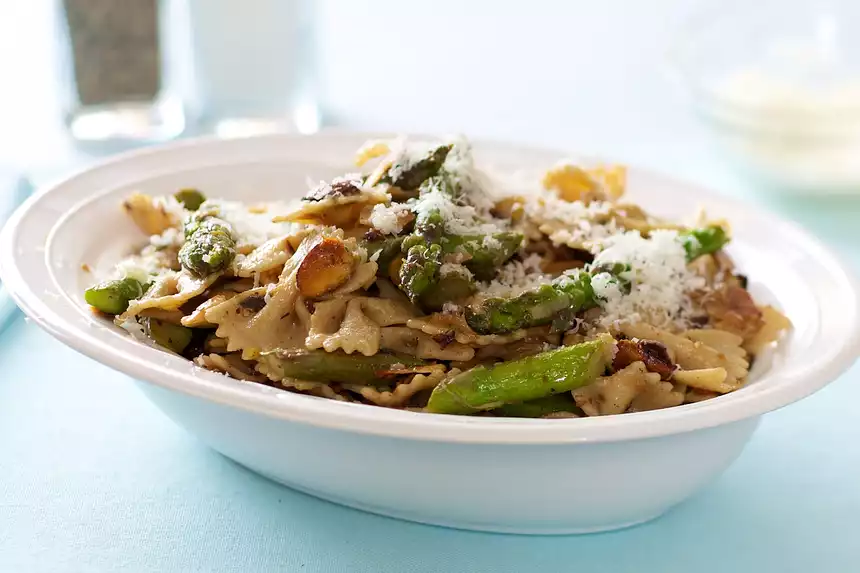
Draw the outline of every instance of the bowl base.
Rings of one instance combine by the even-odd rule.
[[[539,525],[519,526],[509,526],[475,522],[426,519],[408,511],[399,511],[379,506],[360,503],[286,481],[236,462],[243,467],[269,480],[289,488],[322,500],[361,511],[395,519],[416,523],[453,529],[483,532],[522,535],[578,535],[600,533],[625,529],[649,522],[660,517],[673,508],[668,507],[658,512],[633,520],[590,527],[567,527],[556,525],[545,527]]]

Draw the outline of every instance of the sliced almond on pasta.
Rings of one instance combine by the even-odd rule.
[[[296,284],[301,295],[308,298],[318,297],[334,290],[346,282],[352,273],[354,262],[354,257],[346,248],[341,240],[334,238],[323,238],[309,250],[299,266],[296,277]]]

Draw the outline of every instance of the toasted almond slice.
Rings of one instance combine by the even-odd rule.
[[[354,257],[346,248],[341,240],[334,238],[324,238],[310,249],[300,264],[296,277],[296,282],[300,293],[307,298],[315,298],[336,289],[347,281],[352,273],[355,261]]]

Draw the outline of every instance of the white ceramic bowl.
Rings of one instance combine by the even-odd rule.
[[[25,203],[0,235],[0,275],[19,305],[35,322],[69,346],[136,379],[145,395],[179,424],[218,451],[271,479],[332,501],[404,519],[470,529],[526,533],[588,532],[622,527],[654,518],[708,484],[736,458],[755,430],[761,415],[813,393],[846,370],[858,354],[858,286],[833,254],[805,232],[780,219],[676,181],[635,169],[630,172],[630,196],[658,214],[683,218],[702,204],[714,215],[730,218],[735,233],[732,254],[750,278],[756,295],[779,304],[796,326],[771,359],[757,362],[752,383],[737,392],[708,401],[660,411],[571,420],[491,419],[422,414],[332,401],[275,390],[195,368],[181,358],[137,342],[88,311],[80,295],[94,278],[80,269],[83,262],[104,269],[142,240],[117,207],[124,196],[137,189],[156,194],[194,185],[212,196],[258,200],[291,197],[305,190],[306,177],[324,178],[345,170],[354,149],[372,134],[326,134],[309,137],[273,136],[231,141],[205,140],[182,142],[121,156],[42,191]],[[510,168],[536,168],[555,162],[561,153],[476,143],[478,160]]]

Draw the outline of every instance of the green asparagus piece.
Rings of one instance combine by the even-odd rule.
[[[181,354],[192,341],[193,329],[152,318],[144,318],[140,320],[145,334],[159,345],[172,351]]]
[[[439,210],[433,209],[426,213],[418,214],[415,223],[415,232],[407,238],[404,243],[404,250],[418,244],[438,243],[442,238],[444,231],[444,220]]]
[[[454,177],[452,173],[444,169],[441,169],[437,174],[425,180],[419,187],[421,194],[427,193],[433,191],[437,191],[455,200],[461,199],[464,193],[464,189],[458,180]]]
[[[539,418],[554,413],[560,412],[581,413],[572,396],[570,393],[565,392],[561,394],[556,394],[521,403],[509,404],[504,405],[494,410],[493,413],[499,416],[509,417],[532,418]]]
[[[390,375],[391,371],[402,370],[426,365],[425,361],[409,355],[382,352],[371,356],[356,354],[351,355],[340,351],[330,353],[322,350],[298,350],[294,351],[274,351],[262,353],[259,359],[270,367],[279,370],[284,376],[309,381],[328,383],[343,383],[364,385],[387,386],[392,382]]]
[[[685,249],[688,261],[692,261],[703,255],[711,254],[719,250],[729,242],[729,238],[727,232],[722,227],[716,226],[711,226],[703,228],[687,231],[679,234]]]
[[[189,234],[186,226],[186,240],[179,252],[178,258],[183,268],[197,276],[206,276],[221,271],[231,264],[236,254],[235,248],[236,244],[229,224],[217,218],[209,217],[202,221],[192,220],[193,229]]]
[[[630,289],[630,283],[625,274],[631,267],[621,263],[611,263],[592,268],[589,272],[582,271],[573,276],[565,275],[546,285],[512,298],[491,298],[466,309],[466,320],[472,329],[482,334],[511,332],[518,329],[547,324],[552,324],[555,331],[563,331],[566,325],[572,324],[577,313],[595,307],[598,303],[591,286],[591,276],[601,273],[611,273],[623,289]],[[728,236],[723,228],[716,226],[684,232],[679,235],[686,251],[688,260],[693,260],[699,256],[717,251],[728,242]]]
[[[199,191],[195,189],[182,189],[174,194],[175,199],[184,206],[184,208],[190,211],[196,211],[204,202],[206,200],[204,195]]]
[[[413,303],[417,303],[422,294],[436,282],[442,262],[442,247],[438,243],[444,230],[444,222],[438,210],[432,210],[428,213],[420,214],[416,219],[414,233],[403,240],[401,248],[405,258],[399,272],[400,288],[410,299]]]
[[[424,309],[435,311],[441,310],[443,306],[446,302],[455,302],[460,301],[474,294],[477,287],[473,280],[461,275],[448,275],[441,278],[424,292],[420,297],[419,304]]]
[[[386,174],[379,180],[383,183],[387,183],[406,191],[417,190],[421,184],[438,173],[453,146],[448,144],[436,147],[428,151],[426,155],[416,161],[398,162],[391,166]]]
[[[87,303],[98,310],[107,314],[116,315],[123,313],[128,307],[130,301],[142,297],[145,291],[144,285],[135,279],[127,277],[122,279],[105,281],[86,290],[84,297]]]
[[[470,414],[499,407],[506,404],[521,403],[572,390],[590,383],[603,373],[611,358],[609,343],[603,340],[595,340],[488,367],[477,366],[441,383],[433,390],[427,406],[429,412],[449,414]]]
[[[391,237],[373,241],[366,241],[362,244],[367,251],[369,258],[378,252],[379,254],[376,259],[378,267],[378,274],[382,276],[387,276],[388,270],[391,264],[400,253],[404,237]]]
[[[198,212],[193,212],[188,215],[183,222],[183,230],[184,238],[187,240],[196,232],[205,220],[211,218],[211,214],[204,213],[197,211]]]
[[[520,329],[552,323],[557,314],[563,311],[566,317],[571,321],[576,313],[595,307],[598,303],[591,285],[591,275],[586,272],[580,272],[574,275],[564,275],[547,284],[512,298],[490,298],[467,308],[465,316],[467,322],[472,329],[481,334],[506,333]]]
[[[464,265],[480,280],[491,280],[499,266],[509,259],[521,247],[523,236],[517,233],[500,233],[487,237],[483,235],[445,235],[445,220],[438,208],[417,214],[414,233],[402,241],[402,250],[406,257],[400,271],[400,287],[413,302],[430,309],[438,309],[446,302],[463,298],[473,293],[477,289],[472,279],[464,277],[452,277],[440,284],[439,271],[445,256],[459,253],[467,256]],[[462,193],[459,183],[446,171],[437,169],[438,173],[424,180],[419,187],[421,195],[433,192],[439,192],[457,200]],[[443,146],[446,155],[450,146]]]
[[[423,294],[437,282],[442,262],[442,250],[439,244],[418,244],[409,248],[400,270],[399,276],[400,282],[400,288],[410,299],[413,303],[417,303]]]
[[[441,242],[444,254],[462,252],[471,256],[464,264],[475,276],[479,280],[489,281],[496,275],[498,268],[510,259],[522,245],[523,235],[518,233],[510,232],[505,232],[486,236],[482,235],[450,235],[443,237]]]

